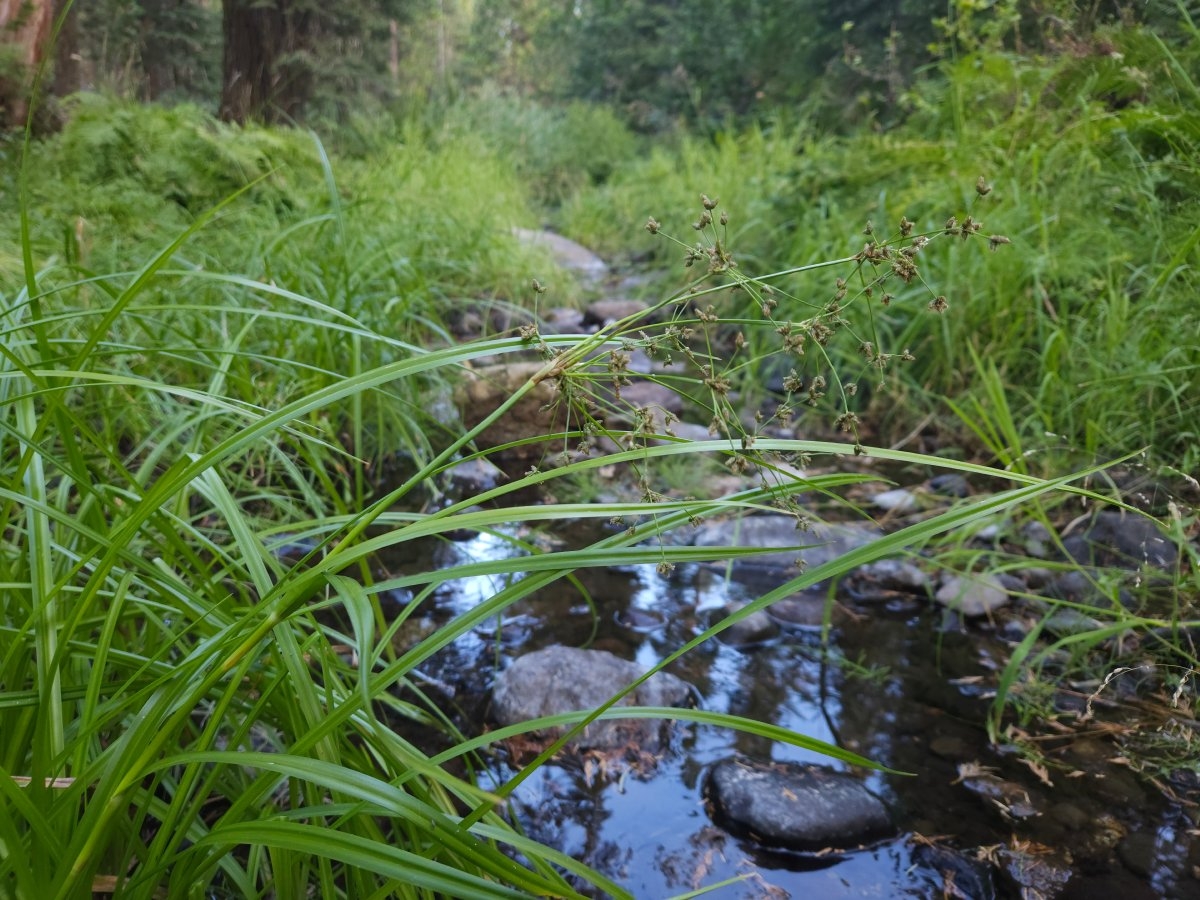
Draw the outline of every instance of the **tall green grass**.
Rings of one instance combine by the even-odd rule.
[[[1197,198],[1200,194],[1200,121],[1196,114],[1200,35],[1182,10],[1173,29],[1158,34],[1143,26],[1106,32],[1075,52],[1036,58],[981,48],[946,64],[940,78],[923,79],[906,98],[906,121],[890,131],[833,138],[788,118],[710,140],[686,137],[624,167],[603,187],[577,195],[562,211],[565,231],[615,254],[631,247],[618,239],[628,223],[680,214],[697,184],[714,196],[750,198],[730,222],[738,247],[750,246],[749,264],[783,258],[797,264],[856,253],[862,241],[846,240],[871,220],[884,231],[906,216],[926,231],[967,208],[986,225],[984,233],[1008,236],[1014,245],[999,254],[954,254],[932,247],[925,261],[932,278],[947,287],[950,311],[932,326],[924,314],[924,287],[914,284],[874,318],[881,342],[897,351],[908,346],[918,359],[891,382],[874,411],[887,439],[900,439],[926,414],[967,441],[958,452],[989,452],[970,437],[988,423],[957,424],[941,398],[957,398],[960,409],[987,410],[976,359],[992,366],[1005,388],[1021,443],[1048,473],[1149,447],[1153,464],[1191,471],[1200,460],[1195,449],[1200,348],[1186,336],[1196,333]],[[994,189],[986,198],[972,199],[970,186],[981,173]],[[845,346],[839,363],[852,373],[854,346]],[[833,294],[833,272],[818,297]]]
[[[459,344],[445,340],[444,302],[486,279],[501,279],[519,257],[501,223],[506,203],[446,174],[467,160],[400,146],[343,185],[318,147],[284,135],[297,165],[256,164],[238,195],[187,213],[188,223],[149,254],[143,250],[171,221],[126,235],[113,207],[85,213],[114,219],[107,243],[60,264],[38,264],[53,251],[54,221],[79,214],[89,189],[55,196],[31,180],[19,216],[21,272],[0,294],[0,759],[0,893],[23,898],[80,898],[98,887],[123,896],[579,896],[582,890],[629,896],[608,878],[524,837],[503,801],[556,747],[504,784],[453,774],[504,734],[553,724],[543,721],[485,736],[465,735],[421,686],[420,669],[439,649],[547,583],[586,566],[679,562],[754,553],[756,548],[679,548],[652,539],[712,514],[785,505],[796,490],[831,490],[858,479],[838,474],[797,480],[774,467],[772,454],[849,452],[848,445],[761,439],[652,443],[645,431],[613,435],[630,449],[538,471],[445,508],[428,508],[416,499],[422,486],[473,449],[472,439],[547,377],[586,390],[612,375],[596,355],[663,339],[670,327],[703,327],[678,292],[653,309],[668,325],[634,317],[593,336],[502,336]],[[534,487],[578,477],[601,465],[637,464],[697,454],[760,462],[770,477],[740,494],[671,502],[649,492],[645,502],[524,506],[515,499]],[[586,547],[379,580],[368,563],[377,553],[468,527],[511,540],[508,523],[546,524],[588,516],[639,523]],[[1067,484],[1010,473],[1015,486],[805,573],[679,648],[655,669],[786,594]],[[545,367],[472,432],[427,415],[431,397],[469,364],[524,356],[540,345]],[[396,646],[399,628],[453,578],[478,573],[522,576],[414,645]],[[738,727],[867,766],[869,761],[771,725],[689,710],[613,711],[610,705],[556,718],[578,728],[601,715],[659,715]],[[382,485],[369,468],[385,447],[411,445],[416,471],[397,484]],[[402,721],[427,729],[445,749],[432,754],[406,739]],[[383,595],[401,587],[415,596],[403,610],[386,610]],[[680,383],[698,396],[714,390],[712,371]],[[145,171],[131,175],[129,191],[163,192]],[[303,211],[282,211],[269,192],[303,196]],[[937,462],[891,450],[870,451],[898,461]],[[982,476],[1005,476],[969,463],[946,463]],[[281,552],[298,544],[311,548],[299,562]]]

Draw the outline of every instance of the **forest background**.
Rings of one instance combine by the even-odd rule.
[[[211,148],[168,146],[186,137],[158,130],[131,101],[179,104],[170,121],[215,134],[201,119],[313,126],[335,156],[364,160],[389,143],[428,148],[451,144],[502,169],[522,198],[508,217],[552,226],[612,257],[647,253],[638,225],[648,214],[684,210],[698,190],[720,191],[739,208],[738,249],[750,260],[797,263],[847,249],[866,218],[897,220],[917,200],[923,209],[957,207],[981,173],[999,189],[989,202],[987,226],[1017,243],[1018,253],[954,275],[958,313],[941,326],[941,346],[919,355],[884,408],[905,432],[923,416],[1002,458],[1044,453],[1079,464],[1152,445],[1158,462],[1188,471],[1194,461],[1196,346],[1176,336],[1196,332],[1191,292],[1196,244],[1196,35],[1192,9],[1181,3],[970,2],[814,3],[807,0],[547,3],[534,0],[342,3],[181,0],[93,0],[68,7],[47,2],[11,5],[4,114],[17,127],[38,58],[50,63],[43,89],[53,88],[35,109],[34,133],[66,132],[39,150],[42,166],[67,165],[62,177],[89,197],[126,178],[194,214],[286,156],[283,146],[254,149],[260,159],[199,160]],[[95,241],[116,211],[95,198],[73,210]],[[486,275],[472,292],[515,301],[514,281]],[[898,312],[886,324],[902,343],[912,320]],[[1002,382],[1009,389],[1005,409],[981,392]],[[253,140],[217,139],[224,154]],[[974,378],[981,366],[1000,381]],[[961,399],[951,413],[941,398]]]

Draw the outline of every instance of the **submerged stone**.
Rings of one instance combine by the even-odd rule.
[[[1001,881],[1010,892],[1023,898],[1039,898],[1051,900],[1061,895],[1075,874],[1068,861],[1049,848],[1029,846],[1015,842],[1012,846],[1002,848],[997,854]]]
[[[916,865],[938,874],[943,896],[971,898],[975,900],[995,900],[996,890],[991,868],[980,860],[950,848],[933,844],[919,843],[912,849],[911,858]]]
[[[734,647],[749,647],[766,642],[778,636],[779,628],[770,616],[764,610],[758,610],[725,629],[717,637],[721,642]],[[719,610],[714,617],[714,622],[733,614],[743,608],[745,604],[731,603]]]
[[[535,718],[597,707],[642,675],[647,669],[605,651],[553,646],[520,657],[498,676],[492,698],[492,714],[501,725],[512,725]],[[614,750],[631,747],[654,754],[664,745],[664,720],[626,719],[595,721],[572,740],[570,745],[582,749]],[[658,673],[618,703],[622,706],[662,706],[685,707],[691,704],[693,689],[688,683],[668,673]],[[552,738],[562,734],[565,729],[555,728],[542,733]]]
[[[826,591],[802,591],[767,606],[767,611],[772,619],[787,628],[794,629],[821,629],[826,623],[827,617],[830,624],[841,624],[846,617],[844,608],[836,604],[830,606],[831,600]]]
[[[706,784],[706,795],[712,816],[717,823],[768,846],[811,852],[852,849],[894,833],[894,828],[885,805],[853,777],[823,767],[790,763],[762,763],[733,758],[716,763],[710,772]]]

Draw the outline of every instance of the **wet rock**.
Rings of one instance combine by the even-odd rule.
[[[1128,834],[1117,844],[1116,851],[1119,859],[1130,871],[1143,878],[1148,878],[1156,866],[1156,849],[1157,839],[1155,833],[1142,831]]]
[[[930,592],[931,581],[928,575],[913,563],[900,559],[886,559],[869,563],[855,570],[844,584],[854,600],[880,600],[889,599],[895,594],[926,595]]]
[[[937,873],[942,891],[941,896],[970,898],[974,900],[995,900],[996,890],[991,868],[979,860],[947,847],[919,842],[911,851],[911,858],[916,865]]]
[[[619,626],[638,633],[651,633],[665,626],[666,616],[661,611],[641,609],[636,607],[629,607],[618,611],[614,615],[614,620]]]
[[[1029,791],[1017,783],[1002,779],[977,763],[963,763],[958,766],[959,776],[957,782],[1000,812],[1004,818],[1011,821],[1031,818],[1040,815],[1039,809]]]
[[[1115,817],[1108,813],[1101,813],[1090,820],[1083,835],[1073,835],[1074,839],[1071,843],[1071,854],[1076,862],[1109,859],[1117,845],[1128,835],[1128,829]]]
[[[984,573],[970,576],[952,576],[944,581],[935,596],[936,602],[950,610],[966,618],[985,616],[1007,605],[1010,599],[1009,594],[996,576]]]
[[[492,714],[501,725],[509,725],[548,715],[597,707],[644,673],[646,668],[605,651],[553,646],[520,657],[498,676],[492,697]],[[627,719],[592,722],[583,733],[572,739],[571,744],[580,749],[618,750],[630,746],[646,752],[657,752],[664,744],[665,723],[660,720]],[[624,706],[688,706],[694,691],[687,683],[669,673],[658,673],[619,702]],[[557,737],[565,729],[553,729],[548,736]]]
[[[1103,776],[1089,779],[1088,784],[1096,798],[1101,799],[1119,808],[1136,808],[1147,803],[1147,790],[1135,774],[1124,768],[1111,766],[1104,771]],[[1113,755],[1110,751],[1109,758]]]
[[[959,761],[965,759],[972,751],[971,745],[960,737],[952,735],[939,735],[929,740],[928,749],[936,756],[952,761]]]
[[[717,639],[728,645],[736,647],[749,647],[775,638],[779,633],[779,627],[767,612],[759,610],[742,619],[720,633]],[[713,618],[713,623],[743,608],[744,604],[727,604]]]
[[[802,591],[774,603],[767,608],[769,616],[775,621],[787,628],[800,629],[816,629],[824,626],[830,599],[826,591]],[[843,623],[847,615],[841,606],[835,604],[828,612],[831,624]]]
[[[647,305],[641,301],[626,299],[609,298],[596,301],[588,305],[584,313],[584,324],[602,326],[614,321],[637,315],[648,309]]]
[[[1055,804],[1047,811],[1049,816],[1067,829],[1076,831],[1085,829],[1091,821],[1091,816],[1075,804],[1068,801],[1064,801]]]
[[[535,616],[520,614],[504,618],[501,622],[491,619],[473,629],[473,632],[489,642],[497,642],[509,647],[520,646],[528,641],[534,629],[542,624]]]
[[[1179,549],[1163,533],[1154,521],[1142,516],[1115,510],[1100,510],[1082,535],[1069,537],[1063,542],[1068,554],[1078,562],[1087,565],[1111,566],[1136,569],[1146,566],[1163,570],[1173,569],[1178,561]]]
[[[810,570],[880,538],[881,531],[863,523],[814,523],[806,530],[799,529],[795,518],[784,515],[762,515],[707,522],[697,529],[691,542],[697,546],[709,547],[717,546],[792,547],[799,548],[733,561],[733,578],[756,585],[775,584],[798,574],[797,560],[801,558]]]
[[[1023,900],[1053,900],[1063,892],[1074,874],[1071,866],[1049,847],[1027,843],[1015,843],[1011,846],[1002,848],[996,855],[1002,883]]]
[[[446,491],[456,497],[472,496],[494,488],[504,480],[506,476],[498,466],[484,458],[474,458],[456,464],[445,473]]]
[[[894,828],[884,804],[853,777],[826,768],[786,763],[759,763],[741,759],[726,759],[713,766],[706,781],[706,796],[712,816],[717,823],[768,846],[812,852],[828,849],[841,850],[858,847],[893,833]]]

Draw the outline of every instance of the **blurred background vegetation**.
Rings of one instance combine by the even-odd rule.
[[[25,185],[36,256],[115,271],[248,182],[253,203],[238,206],[237,226],[198,236],[190,251],[256,277],[289,270],[270,254],[299,252],[315,260],[313,246],[270,236],[316,214],[328,198],[320,160],[302,126],[315,130],[339,164],[339,187],[362,242],[391,257],[389,284],[435,333],[461,298],[519,302],[530,264],[508,235],[511,225],[550,225],[617,261],[674,269],[638,227],[648,215],[685,217],[700,190],[725,199],[739,261],[761,272],[852,253],[866,219],[893,224],[906,214],[925,231],[965,208],[979,174],[996,189],[977,208],[988,232],[1011,238],[1014,253],[930,255],[930,274],[952,290],[951,313],[931,329],[917,302],[877,311],[879,340],[918,356],[870,419],[879,440],[924,437],[924,447],[1057,471],[1150,447],[1155,464],[1189,471],[1197,461],[1196,279],[1200,62],[1194,4],[995,0],[815,3],[810,0],[592,0],[567,4],[536,0],[380,0],[322,4],[309,0],[97,0],[76,4],[27,0],[8,24],[2,83],[7,126],[21,127],[36,74],[42,91],[31,117],[37,160]],[[6,198],[17,197],[17,144],[3,145]],[[15,279],[23,264],[16,251],[0,254],[0,275]],[[327,239],[320,227],[305,231],[313,243]]]

